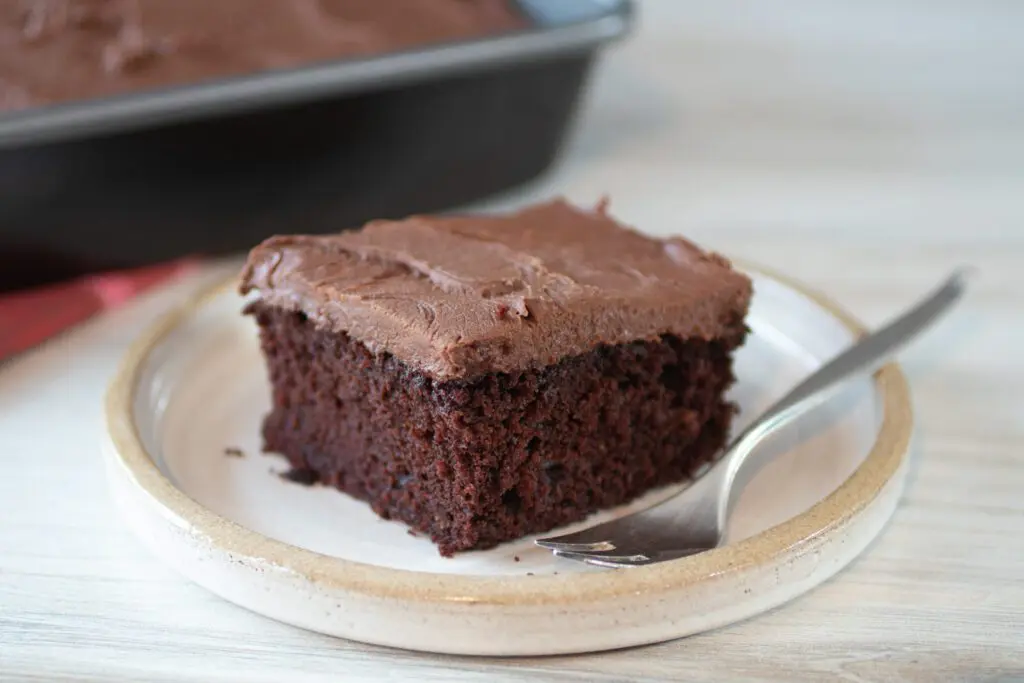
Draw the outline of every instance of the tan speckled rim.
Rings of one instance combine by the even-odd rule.
[[[187,529],[210,546],[255,566],[267,563],[326,588],[373,598],[424,601],[446,604],[533,605],[543,604],[574,605],[669,588],[683,589],[713,577],[746,571],[758,565],[780,562],[820,536],[843,527],[865,511],[899,470],[907,456],[913,421],[908,386],[897,364],[886,365],[873,377],[882,405],[882,425],[868,455],[855,472],[835,491],[803,513],[748,539],[688,558],[629,570],[528,576],[467,576],[395,569],[328,556],[272,539],[221,517],[194,501],[164,476],[142,444],[132,411],[139,376],[150,354],[175,327],[214,297],[235,285],[234,279],[203,291],[156,322],[130,348],[110,386],[105,402],[106,424],[116,464],[124,468],[131,482],[144,492],[173,523]],[[855,319],[830,300],[787,277],[756,266],[743,264],[742,268],[781,282],[824,308],[856,334],[865,330]]]

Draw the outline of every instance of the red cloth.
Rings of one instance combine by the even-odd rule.
[[[28,349],[57,334],[88,319],[99,312],[119,306],[147,289],[180,275],[196,266],[195,260],[188,259],[129,271],[120,271],[84,277],[73,281],[22,292],[0,295],[0,360]]]

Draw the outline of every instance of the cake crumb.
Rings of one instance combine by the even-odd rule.
[[[420,537],[419,536],[413,529],[407,529],[406,532],[409,536],[416,538]]]
[[[237,447],[226,447],[223,452],[225,456],[232,457],[240,458],[246,456],[243,450]]]
[[[307,486],[311,486],[317,482],[317,474],[311,470],[296,469],[292,468],[278,473],[278,476],[283,480]]]
[[[527,572],[526,575],[529,576],[534,576],[534,573],[532,572]]]
[[[520,558],[518,555],[514,555],[513,558],[515,562],[520,562]]]

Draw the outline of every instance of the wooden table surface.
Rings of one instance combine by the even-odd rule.
[[[785,4],[646,0],[638,33],[604,62],[561,166],[541,182],[486,206],[503,207],[558,193],[589,202],[610,191],[616,213],[652,233],[681,232],[729,254],[783,270],[832,295],[869,323],[880,323],[960,263],[977,265],[980,274],[964,306],[904,355],[918,416],[913,471],[905,498],[887,531],[863,557],[827,585],[760,618],[686,640],[593,656],[503,660],[429,656],[343,642],[277,624],[226,603],[162,567],[128,534],[108,501],[99,451],[101,394],[125,346],[144,325],[210,273],[160,292],[0,367],[0,680],[229,681],[369,680],[740,681],[883,681],[1024,680],[1024,189],[1023,5],[1006,0],[870,0],[842,5],[799,0]]]

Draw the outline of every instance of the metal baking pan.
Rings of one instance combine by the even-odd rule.
[[[355,226],[374,218],[444,210],[522,184],[543,172],[554,161],[601,46],[628,33],[633,11],[631,0],[518,0],[532,26],[524,31],[394,53],[120,96],[31,109],[0,115],[0,291],[98,269],[132,266],[192,253],[222,253],[242,250],[274,232],[319,232]]]

